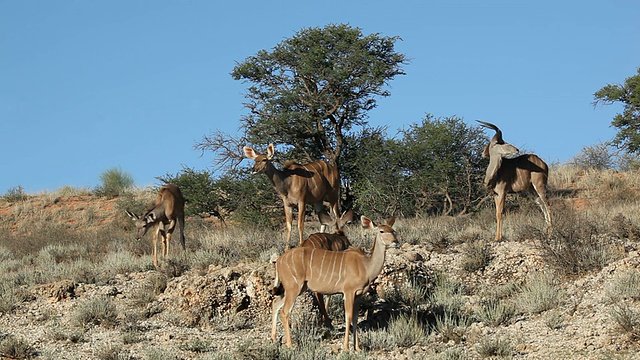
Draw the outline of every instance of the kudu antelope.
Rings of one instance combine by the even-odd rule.
[[[306,288],[324,295],[342,293],[344,297],[345,325],[344,350],[349,350],[349,323],[353,328],[354,347],[356,351],[360,351],[357,329],[358,314],[360,301],[382,269],[384,263],[387,247],[397,247],[397,239],[393,228],[394,218],[389,219],[386,224],[376,226],[368,217],[362,216],[361,221],[362,225],[376,234],[371,253],[367,254],[359,249],[351,249],[344,251],[331,251],[306,247],[300,247],[289,250],[279,257],[276,263],[276,275],[273,293],[280,296],[276,297],[272,304],[272,340],[277,341],[277,325],[278,313],[281,312],[285,336],[286,345],[292,347],[292,341],[290,333],[290,314],[298,295]],[[280,295],[283,289],[285,295]]]
[[[344,213],[339,219],[334,219],[325,213],[319,214],[321,221],[328,225],[336,225],[337,229],[335,233],[323,233],[323,232],[311,234],[308,238],[304,240],[301,246],[316,249],[320,249],[332,251],[343,251],[350,248],[351,244],[348,238],[344,233],[342,229],[345,224],[353,221],[353,211],[350,209]],[[331,320],[328,314],[329,297],[325,301],[323,294],[314,291],[314,296],[317,301],[322,323],[327,327],[331,327]]]
[[[489,143],[484,149],[483,156],[489,158],[489,165],[487,169],[484,183],[488,190],[493,191],[496,209],[496,231],[495,240],[502,240],[502,215],[504,207],[506,194],[511,193],[528,192],[537,194],[536,202],[543,212],[548,233],[551,229],[551,215],[546,193],[548,177],[548,166],[541,158],[534,154],[520,154],[518,149],[514,146],[505,142],[502,137],[502,132],[496,125],[483,121],[477,120],[483,127],[494,130],[495,134]]]
[[[156,199],[155,206],[150,210],[146,212],[143,216],[139,216],[127,210],[126,213],[134,220],[137,230],[137,240],[141,239],[146,233],[149,228],[156,227],[153,237],[153,248],[154,266],[158,267],[157,245],[158,235],[162,237],[161,243],[162,249],[162,257],[168,256],[171,238],[177,224],[179,225],[181,246],[185,251],[184,222],[184,207],[185,201],[178,186],[172,184],[168,184],[161,187]]]
[[[251,148],[246,146],[243,148],[245,156],[250,159],[254,160],[253,173],[264,173],[271,181],[284,204],[284,208],[287,231],[286,238],[286,250],[290,244],[293,216],[292,207],[297,205],[298,211],[298,221],[299,245],[303,243],[303,232],[306,204],[313,204],[315,213],[320,214],[323,210],[323,200],[327,199],[330,205],[330,211],[334,216],[338,217],[340,182],[338,170],[330,164],[321,160],[302,165],[287,161],[282,171],[278,169],[271,163],[275,152],[273,144],[269,144],[267,148],[267,154],[259,154]]]

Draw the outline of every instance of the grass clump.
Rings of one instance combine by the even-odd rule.
[[[12,335],[0,335],[0,357],[4,358],[13,359],[28,359],[35,358],[36,354],[34,347],[25,340]]]
[[[540,313],[554,308],[561,304],[565,295],[563,291],[559,289],[556,283],[550,274],[537,273],[525,284],[522,287],[520,292],[517,296],[517,303],[522,312],[534,314]]]
[[[506,358],[511,357],[514,352],[514,348],[513,344],[509,340],[499,336],[489,336],[483,338],[477,343],[475,348],[481,358]]]
[[[607,219],[589,219],[586,215],[577,213],[571,209],[565,209],[561,211],[555,211],[554,224],[551,236],[546,236],[546,230],[532,229],[537,234],[536,238],[541,239],[540,245],[544,254],[543,258],[563,274],[579,274],[587,272],[600,270],[608,264],[620,258],[623,253],[620,249],[619,245],[615,243],[607,233]]]
[[[485,323],[491,326],[497,326],[508,323],[512,319],[516,312],[515,306],[511,301],[495,298],[490,298],[482,301],[479,307],[476,311],[476,316]]]
[[[364,332],[359,332],[363,347],[373,350],[383,350],[390,351],[402,347],[410,347],[425,341],[428,332],[425,327],[414,314],[402,314],[391,319],[387,329],[382,329],[374,331]]]
[[[480,270],[482,270],[489,264],[492,259],[491,247],[487,243],[486,241],[473,241],[465,243],[462,249],[462,254],[463,254],[461,267],[466,271],[470,273]]]
[[[102,184],[95,188],[95,193],[99,196],[110,198],[114,198],[125,194],[133,187],[134,183],[133,177],[129,174],[118,168],[113,168],[102,172],[99,177]]]
[[[640,300],[640,272],[636,269],[632,269],[624,272],[617,273],[609,283],[606,289],[606,293],[612,303],[618,302],[624,300],[631,300],[635,301]]]
[[[627,333],[633,340],[640,339],[640,312],[635,309],[628,304],[624,303],[620,303],[618,304],[614,304],[610,310],[609,314],[622,333]]]
[[[115,305],[112,299],[106,296],[101,296],[84,301],[78,305],[72,315],[74,324],[82,328],[87,328],[93,325],[100,325],[108,327],[112,327],[116,324],[118,313]]]

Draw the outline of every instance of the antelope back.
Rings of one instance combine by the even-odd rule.
[[[322,249],[334,251],[342,251],[347,249],[352,245],[345,234],[341,230],[333,234],[323,233],[315,233],[310,235],[303,243],[300,247],[305,247],[318,249]]]
[[[526,154],[516,158],[510,159],[503,159],[501,167],[498,176],[498,183],[503,183],[508,191],[517,192],[531,190],[532,184],[540,190],[545,191],[548,179],[548,166],[541,158],[534,154]]]
[[[336,168],[325,161],[321,160],[305,164],[299,164],[291,162],[286,163],[283,171],[287,182],[290,193],[303,195],[306,203],[315,203],[322,200],[326,197],[330,198],[330,202],[336,202],[339,197],[340,183],[339,174]]]

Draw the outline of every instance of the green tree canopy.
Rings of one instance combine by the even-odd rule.
[[[219,161],[227,161],[242,142],[259,145],[271,143],[287,146],[292,158],[302,162],[325,158],[337,165],[344,143],[344,138],[353,127],[365,125],[368,111],[376,107],[376,98],[390,96],[389,91],[385,87],[395,76],[404,74],[402,67],[407,61],[404,55],[396,52],[394,46],[399,37],[385,37],[378,34],[364,35],[360,29],[341,24],[327,26],[323,28],[306,28],[275,46],[271,51],[263,50],[236,65],[231,74],[234,79],[251,83],[247,90],[245,106],[250,112],[241,119],[241,129],[244,133],[244,139],[232,140],[220,134],[207,137],[195,147],[205,150],[211,150],[218,153]]]
[[[594,93],[594,106],[600,103],[607,105],[617,102],[621,102],[624,107],[622,113],[615,116],[611,124],[620,130],[614,139],[613,144],[621,148],[625,148],[630,153],[640,153],[640,67],[636,70],[638,74],[630,77],[625,80],[624,84],[609,84]]]
[[[480,156],[484,147],[488,141],[481,128],[468,126],[458,117],[435,118],[428,113],[420,124],[412,124],[395,138],[387,138],[385,129],[367,129],[356,135],[347,138],[344,157],[341,163],[343,170],[343,180],[348,182],[355,197],[357,210],[370,214],[411,216],[437,214],[459,214],[471,211],[486,194],[486,190],[481,186],[487,161]]]

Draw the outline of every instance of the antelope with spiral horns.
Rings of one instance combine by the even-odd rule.
[[[484,183],[488,190],[493,192],[496,209],[496,231],[495,240],[502,240],[502,215],[504,207],[506,194],[511,193],[529,192],[537,195],[536,201],[543,213],[548,232],[551,232],[551,215],[546,192],[548,177],[548,166],[541,158],[534,154],[520,154],[518,149],[514,146],[505,142],[502,136],[502,132],[496,125],[483,121],[477,120],[483,127],[494,130],[495,133],[488,145],[484,147],[483,156],[489,158],[489,165],[486,171]]]
[[[306,288],[324,295],[342,293],[344,297],[345,327],[344,350],[349,350],[350,323],[352,327],[354,346],[356,352],[360,350],[359,342],[357,334],[357,325],[359,306],[362,298],[381,271],[384,264],[387,247],[398,247],[397,239],[393,228],[394,218],[387,220],[387,224],[375,225],[368,217],[362,216],[361,221],[363,227],[375,233],[375,238],[370,255],[358,249],[351,249],[344,251],[331,251],[307,247],[300,247],[289,250],[279,257],[276,263],[276,274],[274,288],[272,293],[279,296],[275,298],[272,304],[272,340],[277,341],[277,326],[278,314],[281,313],[285,336],[285,342],[288,347],[293,346],[290,331],[290,314],[298,295]]]
[[[168,184],[161,187],[156,199],[155,206],[150,210],[146,212],[143,216],[139,216],[127,210],[126,213],[134,220],[137,230],[137,240],[141,239],[146,233],[149,228],[156,227],[153,237],[153,248],[154,266],[158,267],[157,245],[158,235],[162,237],[161,241],[162,255],[164,257],[168,256],[171,238],[177,224],[180,230],[180,242],[184,251],[186,249],[184,233],[184,210],[185,200],[178,186],[172,184]]]
[[[275,151],[273,143],[267,146],[267,154],[259,154],[251,148],[246,146],[243,148],[245,156],[250,159],[254,160],[253,173],[263,173],[269,178],[283,202],[287,229],[286,240],[286,250],[290,245],[291,234],[293,218],[292,207],[297,205],[298,211],[298,221],[299,245],[303,243],[303,232],[306,204],[313,204],[315,213],[320,214],[323,210],[323,202],[326,198],[330,205],[330,210],[333,216],[338,217],[340,184],[339,174],[336,167],[322,160],[304,164],[299,164],[287,161],[282,170],[277,169],[272,162]]]

